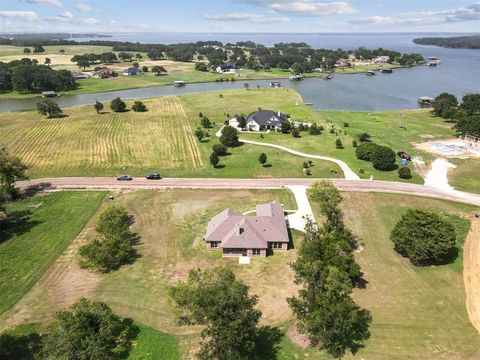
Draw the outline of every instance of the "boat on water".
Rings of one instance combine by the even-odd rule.
[[[174,81],[174,86],[178,87],[183,86],[184,86],[186,85],[185,81]]]
[[[372,70],[370,70],[366,72],[367,77],[368,76],[372,76],[376,75],[376,72]]]
[[[291,75],[290,77],[289,75],[289,80],[294,81],[300,81],[304,79],[304,76],[302,75]]]
[[[322,78],[326,80],[331,80],[334,76],[334,75],[330,73],[331,74],[329,74],[325,77]]]
[[[438,64],[435,62],[429,62],[426,64],[430,67],[436,67]]]
[[[422,106],[430,106],[434,100],[432,97],[425,96],[421,96],[423,97],[418,98],[417,103],[421,105]]]
[[[437,57],[429,57],[428,59],[427,57],[427,62],[430,67],[430,64],[434,64],[439,65],[441,64],[441,60]]]
[[[281,87],[281,83],[278,81],[271,81],[270,83],[270,87],[275,88],[279,88]]]
[[[383,69],[382,68],[381,73],[385,74],[389,74],[393,73],[393,70],[391,69]]]

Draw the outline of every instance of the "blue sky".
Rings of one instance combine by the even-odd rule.
[[[447,0],[352,0],[348,1],[338,0],[187,0],[166,1],[160,0],[141,1],[119,0],[74,1],[70,0],[0,0],[0,32],[54,32],[58,31],[75,32],[132,32],[136,33],[155,32],[387,32],[480,32],[480,1],[476,0],[465,1]]]

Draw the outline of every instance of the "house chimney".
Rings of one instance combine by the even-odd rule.
[[[278,111],[278,117],[282,116],[281,115],[281,113],[279,109]]]

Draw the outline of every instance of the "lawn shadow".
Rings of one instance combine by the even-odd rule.
[[[213,167],[216,169],[221,169],[226,167],[226,165],[222,164],[217,164],[217,165]]]
[[[6,219],[0,221],[0,244],[8,240],[14,236],[18,236],[23,234],[29,231],[35,226],[39,224],[40,222],[36,220],[31,220],[31,216],[32,214],[30,210],[20,210],[8,213]]]
[[[33,332],[26,335],[19,335],[19,336],[8,334],[4,334],[0,335],[0,358],[3,360],[16,360],[20,359],[25,360],[29,360],[38,359],[36,355],[37,355],[41,348],[41,338],[39,334]]]
[[[22,197],[27,198],[32,197],[39,193],[44,191],[45,190],[52,189],[52,187],[51,183],[47,182],[42,182],[42,183],[31,185],[24,189],[22,193]]]
[[[262,166],[262,167],[267,168],[273,167],[272,166],[272,164],[271,163],[267,163],[263,165]]]
[[[290,227],[288,225],[287,229],[289,241],[288,244],[288,249],[295,249],[295,243],[294,245],[293,235]]]
[[[279,345],[284,334],[278,327],[264,326],[259,329],[259,330],[255,346],[255,359],[262,360],[273,360],[277,359],[277,354],[280,349]]]

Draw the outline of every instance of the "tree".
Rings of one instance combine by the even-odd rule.
[[[247,286],[241,281],[236,279],[233,271],[225,267],[218,267],[210,270],[191,270],[186,282],[179,282],[169,291],[179,310],[179,318],[185,324],[196,324],[206,326],[201,335],[202,341],[197,355],[199,359],[204,360],[217,359],[215,360],[248,359],[253,358],[255,351],[255,345],[259,336],[258,323],[262,313],[254,308],[258,301],[258,297],[249,295]]]
[[[40,359],[71,359],[86,360],[109,359],[121,359],[126,358],[132,346],[138,330],[130,319],[123,319],[113,313],[109,306],[102,302],[92,301],[82,298],[67,309],[54,313],[53,320],[49,325],[43,338]]]
[[[120,98],[119,96],[111,101],[110,108],[111,106],[112,111],[117,112],[121,112],[125,111],[126,107],[126,104]]]
[[[59,52],[61,55],[64,55],[66,51],[64,50],[66,49],[60,49]]]
[[[148,66],[142,66],[142,72],[146,73],[146,72],[150,71],[149,70]]]
[[[469,135],[473,136],[480,137],[480,115],[475,115],[471,116],[463,116],[458,119],[454,127],[457,131],[463,135]]]
[[[398,169],[398,174],[400,178],[405,179],[411,179],[412,177],[410,169],[406,166],[405,166]]]
[[[135,57],[136,57],[138,61],[141,61],[143,57],[140,53],[136,53]]]
[[[265,153],[261,153],[259,156],[258,161],[261,163],[262,167],[263,165],[264,167],[267,162],[267,155]]]
[[[238,127],[242,129],[245,129],[247,125],[247,122],[244,116],[242,115],[237,115],[236,118],[238,123]]]
[[[163,73],[165,73],[168,71],[162,66],[156,65],[151,68],[151,71],[155,73],[157,75],[155,76],[159,76]]]
[[[44,49],[43,47],[39,45],[35,45],[34,48],[33,52],[36,54],[42,53],[46,51]]]
[[[104,105],[102,103],[97,100],[96,101],[94,105],[94,109],[95,108],[97,114],[98,114],[104,109]]]
[[[132,107],[132,110],[135,112],[144,112],[148,111],[148,110],[145,104],[141,101],[135,101]]]
[[[27,179],[27,177],[25,173],[28,167],[17,157],[9,154],[5,148],[0,149],[0,150],[0,204],[7,200],[11,200],[17,197],[19,192],[15,185],[16,181],[20,180]]]
[[[358,145],[356,140],[354,139],[352,142],[352,147],[356,148]]]
[[[304,73],[302,64],[298,63],[294,63],[290,68],[291,73],[297,75]]]
[[[291,131],[292,136],[295,138],[300,138],[300,133],[299,129],[295,128],[294,127]]]
[[[281,123],[281,132],[285,134],[289,133],[293,127],[290,121],[286,120],[285,121]]]
[[[432,103],[433,113],[441,117],[445,117],[446,112],[452,108],[456,108],[458,106],[458,102],[457,98],[453,95],[448,93],[443,93],[435,97],[435,98]]]
[[[460,107],[462,109],[470,116],[475,115],[480,115],[480,93],[475,93],[477,94],[468,94],[464,96],[463,95],[462,103]]]
[[[213,167],[216,168],[219,162],[219,158],[216,152],[212,152],[210,156],[210,162]]]
[[[309,128],[309,134],[312,135],[320,135],[322,133],[323,129],[324,128],[320,125],[319,127],[315,121]]]
[[[195,65],[195,70],[204,72],[208,71],[208,67],[207,67],[206,63],[202,62],[197,62]]]
[[[396,155],[394,151],[390,148],[385,146],[379,146],[377,145],[372,154],[372,162],[375,169],[383,171],[388,171],[394,169],[396,166],[395,161],[396,163]]]
[[[45,57],[44,64],[48,66],[52,63],[50,62],[52,62],[51,59],[47,57],[46,59]]]
[[[322,348],[336,358],[342,358],[348,349],[354,354],[362,347],[364,342],[370,336],[369,328],[372,318],[368,310],[362,309],[350,298],[351,286],[347,275],[335,267],[327,267],[325,271],[325,279],[318,289],[310,289],[311,294],[297,298],[289,298],[288,301],[300,324],[299,328],[301,332],[306,332],[313,346]]]
[[[336,149],[344,149],[341,139],[336,139],[335,145],[336,143]]]
[[[82,59],[77,62],[77,66],[81,69],[85,70],[88,67],[90,67],[90,62],[88,60]]]
[[[228,148],[225,145],[221,144],[214,144],[212,147],[212,151],[218,155],[219,156],[223,156],[227,155]]]
[[[204,127],[206,129],[210,128],[212,125],[209,119],[207,119],[209,118],[205,116],[201,118],[201,123],[202,127]]]
[[[205,136],[205,131],[200,128],[197,128],[194,133],[194,134],[197,138],[199,142],[201,142]]]
[[[45,98],[37,102],[36,105],[37,111],[42,115],[47,115],[48,118],[52,118],[59,117],[63,112],[58,105],[58,104],[53,101],[49,99]]]
[[[364,142],[359,145],[355,150],[355,152],[357,159],[365,160],[370,162],[373,158],[373,153],[378,146],[378,145],[372,142]]]
[[[236,129],[231,126],[227,125],[222,128],[221,133],[220,139],[219,139],[222,144],[228,147],[234,147],[239,145],[239,141],[238,132]]]
[[[131,65],[133,65],[133,67],[138,69],[140,66],[138,62],[135,62]]]
[[[127,212],[125,208],[118,206],[111,206],[102,213],[96,227],[97,237],[89,243],[80,247],[79,252],[81,257],[80,262],[81,267],[106,273],[116,270],[123,265],[131,263],[136,259],[137,253],[134,246],[138,241],[138,236],[131,232],[129,228],[132,222],[132,218]]]
[[[408,258],[415,265],[423,265],[442,264],[450,261],[456,249],[455,245],[456,241],[455,229],[451,222],[441,217],[435,213],[414,209],[409,209],[395,226],[391,233],[390,237],[394,244],[395,250],[400,254]]]
[[[30,48],[25,48],[24,47],[23,52],[25,55],[29,55],[31,52]]]

